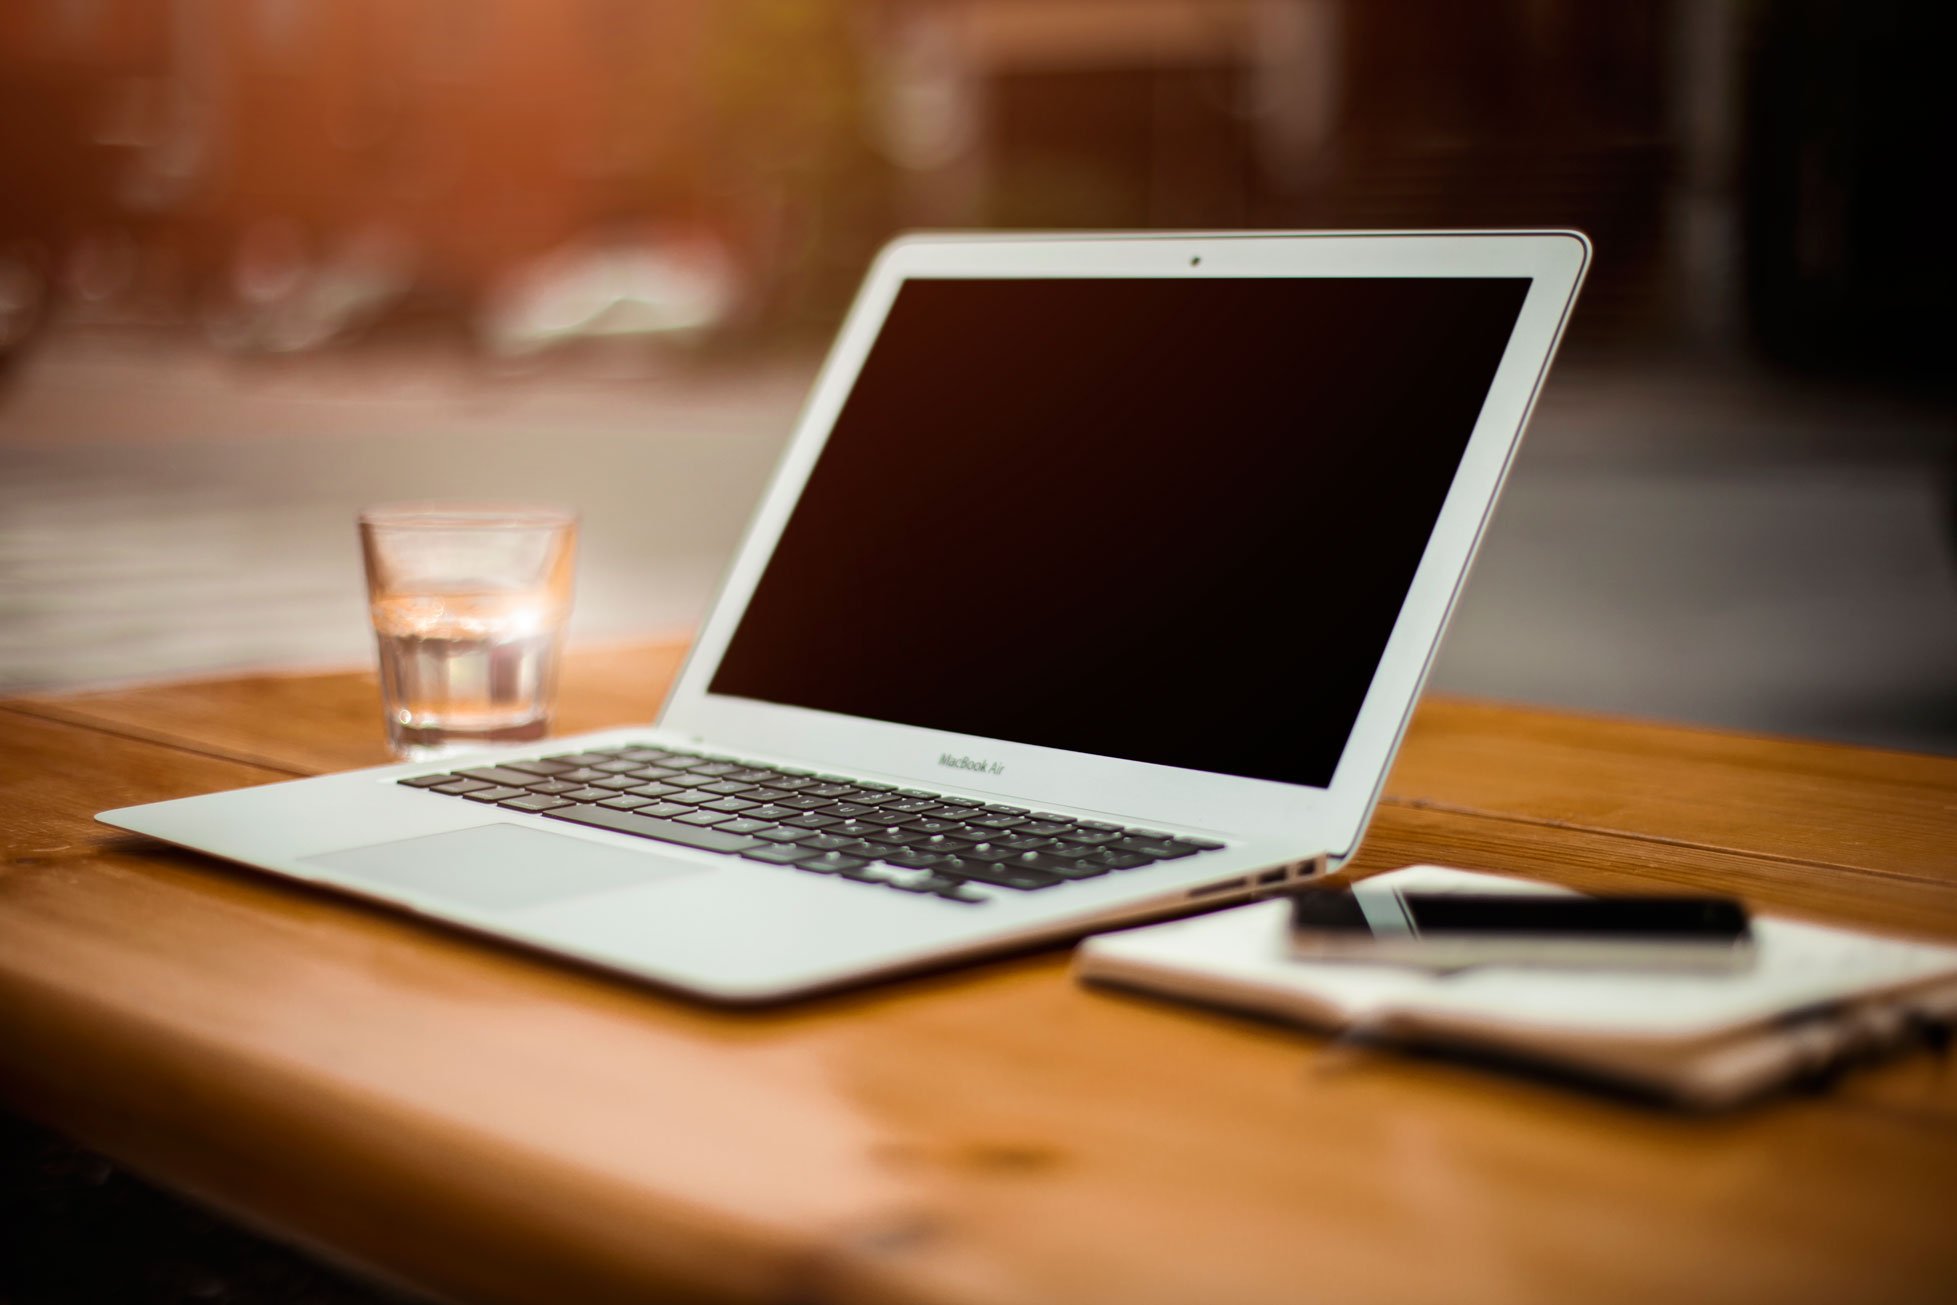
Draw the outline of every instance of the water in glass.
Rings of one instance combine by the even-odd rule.
[[[531,593],[477,592],[386,596],[374,603],[373,616],[390,741],[398,755],[423,759],[466,752],[487,744],[530,741],[546,735],[556,672],[559,617],[547,599]]]

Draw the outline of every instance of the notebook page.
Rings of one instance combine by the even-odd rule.
[[[1604,1039],[1691,1041],[1864,994],[1957,974],[1957,948],[1897,941],[1823,926],[1755,917],[1757,959],[1753,969],[1735,974],[1581,971],[1490,965],[1440,974],[1407,967],[1293,960],[1284,951],[1289,904],[1269,902],[1087,941],[1082,948],[1081,969],[1092,978],[1111,964],[1131,979],[1153,974],[1155,986],[1174,988],[1176,976],[1217,996],[1220,986],[1244,993],[1289,994],[1299,1006],[1333,1009],[1353,1023],[1390,1012],[1416,1015],[1423,1025],[1468,1029],[1491,1025]],[[1404,890],[1495,892],[1558,891],[1515,879],[1422,865],[1380,877]]]

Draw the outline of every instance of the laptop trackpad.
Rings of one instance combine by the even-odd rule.
[[[514,909],[645,884],[709,868],[661,856],[649,848],[645,852],[631,851],[510,824],[497,824],[331,852],[301,859],[305,863],[351,874],[374,885],[389,885],[420,894],[443,897],[476,908]]]

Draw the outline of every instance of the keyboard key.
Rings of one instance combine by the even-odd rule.
[[[730,781],[753,782],[760,782],[765,781],[773,777],[775,772],[768,768],[752,767],[744,767],[730,773],[727,777]]]
[[[547,780],[526,785],[527,790],[533,794],[548,795],[559,795],[579,789],[581,785],[559,780]]]
[[[702,810],[717,811],[732,814],[750,811],[758,808],[759,804],[737,797],[724,797],[702,805]]]
[[[1121,837],[1119,831],[1107,831],[1092,829],[1084,825],[1064,835],[1066,840],[1076,844],[1095,845],[1114,843]]]
[[[591,787],[603,789],[614,792],[620,792],[632,790],[639,786],[642,781],[629,776],[615,775],[609,778],[592,782]]]
[[[557,754],[549,756],[544,760],[575,768],[591,767],[603,762],[617,759],[611,752],[589,751],[577,753]]]
[[[731,814],[702,809],[698,809],[674,818],[680,823],[705,827],[719,824],[734,819]]]
[[[608,772],[601,771],[588,767],[578,767],[560,773],[556,778],[570,782],[586,783],[608,777]]]
[[[763,830],[773,830],[774,826],[765,821],[741,817],[721,823],[715,827],[722,832],[735,834],[754,835]]]
[[[1154,859],[1147,856],[1131,852],[1102,850],[1079,859],[1084,863],[1103,865],[1112,870],[1122,870],[1135,868],[1154,863]]]
[[[801,839],[811,836],[810,831],[775,825],[765,825],[761,828],[746,831],[756,838],[778,843],[798,843]]]
[[[852,818],[870,813],[874,808],[855,803],[840,801],[835,801],[825,809],[825,813],[842,818]]]
[[[452,779],[447,782],[431,787],[429,791],[443,794],[458,795],[493,787],[491,784],[481,781],[465,779]]]
[[[717,830],[646,816],[641,812],[624,812],[608,810],[595,805],[562,807],[547,814],[552,818],[718,853],[738,853],[762,845],[749,836],[722,833]]]
[[[805,834],[799,841],[799,846],[814,851],[834,851],[847,849],[854,845],[853,840],[838,837],[825,833]]]
[[[1224,843],[1212,840],[1184,835],[1177,835],[1176,841],[1194,848],[1200,851],[1208,851],[1221,850],[1226,846]]]
[[[576,803],[594,803],[616,795],[611,790],[588,787],[582,787],[556,796]]]
[[[674,787],[693,789],[706,790],[719,781],[713,777],[681,773],[662,781]]]
[[[445,773],[406,778],[398,781],[400,785],[416,788],[432,788],[447,783],[453,782],[451,776]]]
[[[941,834],[961,828],[958,824],[943,820],[924,817],[920,817],[903,822],[905,827],[922,834]]]
[[[721,795],[735,795],[745,792],[752,786],[746,782],[727,779],[722,779],[705,785],[703,791],[709,792]]]
[[[601,762],[594,764],[591,768],[615,774],[624,774],[637,769],[640,763],[630,760],[621,759]]]
[[[1024,816],[1028,814],[1027,809],[1009,805],[989,804],[981,808],[986,812],[994,815],[1011,816]]]
[[[722,761],[710,761],[691,768],[691,773],[702,776],[725,777],[741,767],[734,763]]]
[[[1196,849],[1171,843],[1153,843],[1145,840],[1123,839],[1111,845],[1112,849],[1137,853],[1148,857],[1152,860],[1171,860],[1195,854]]]
[[[893,865],[916,869],[927,869],[938,866],[949,864],[954,858],[944,854],[924,853],[911,850],[888,851],[882,856],[883,860]]]
[[[647,797],[622,795],[601,801],[599,805],[616,810],[632,810],[654,805],[654,799]]]
[[[852,857],[831,850],[798,862],[798,868],[823,873],[836,873],[863,869],[868,863],[859,858]]]
[[[1072,827],[1071,824],[1061,824],[1041,818],[1019,825],[1018,832],[1024,835],[1053,836],[1059,834],[1064,830]]]
[[[657,802],[652,805],[636,809],[638,814],[661,819],[673,819],[691,812],[693,808],[680,804],[669,802]],[[610,801],[599,803],[609,807]]]
[[[956,854],[973,844],[985,840],[961,835],[926,835],[913,833],[906,843],[914,849],[925,851],[942,851]]]
[[[649,782],[664,781],[678,776],[685,773],[668,767],[658,766],[641,766],[626,773],[637,779]]]
[[[1054,886],[1063,881],[1058,877],[1035,869],[960,859],[934,868],[938,874],[1023,891],[1033,891]]]
[[[651,782],[642,784],[626,791],[636,795],[657,798],[663,798],[673,794],[685,792],[689,790],[661,782]]]
[[[792,809],[776,804],[765,802],[746,813],[751,818],[770,821],[778,821],[799,814]]]
[[[668,759],[679,755],[665,750],[653,748],[627,748],[618,753],[621,759],[649,765],[662,765]]]
[[[503,786],[475,790],[463,795],[470,801],[489,803],[499,803],[511,798],[525,796],[525,791],[519,788]]]
[[[829,827],[826,832],[848,838],[864,838],[874,835],[884,835],[889,831],[889,826],[856,820],[843,820]]]
[[[817,830],[824,829],[839,822],[830,817],[818,814],[805,812],[782,823],[804,829]]]
[[[537,813],[542,813],[573,805],[561,797],[538,795],[529,795],[504,801],[500,805],[508,809]],[[602,795],[610,798],[610,793]]]
[[[740,854],[744,858],[777,865],[793,865],[810,854],[804,849],[791,845],[763,844],[743,850]]]
[[[558,762],[539,760],[533,761],[503,763],[503,768],[527,773],[536,776],[549,778],[575,768]]]
[[[1042,872],[1070,880],[1096,877],[1106,873],[1111,867],[1095,862],[1092,858],[1074,859],[1041,852],[1023,852],[1000,864],[1004,868],[1017,868]]]
[[[1086,830],[1119,834],[1125,832],[1120,826],[1099,822],[1081,820],[1074,823],[1080,828]]]
[[[1027,823],[1018,816],[994,815],[970,821],[970,825],[979,828],[994,830],[1003,830],[1014,829]]]

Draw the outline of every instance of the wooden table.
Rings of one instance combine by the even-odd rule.
[[[1058,948],[766,1013],[723,1014],[116,833],[89,820],[94,810],[382,761],[373,682],[354,674],[236,679],[0,704],[0,1100],[160,1179],[299,1243],[456,1298],[547,1302],[670,1299],[980,1303],[1379,1301],[1868,1302],[1957,1300],[1957,1071],[1920,1056],[1727,1118],[1679,1117],[1457,1065],[1348,1056],[1284,1029],[1075,986]],[[1478,703],[1430,702],[1422,708],[1357,867],[1370,871],[1426,859],[1585,886],[1723,888],[1783,912],[1957,939],[1957,761],[1611,721]],[[649,718],[681,649],[664,645],[576,657],[566,677],[566,730]]]

